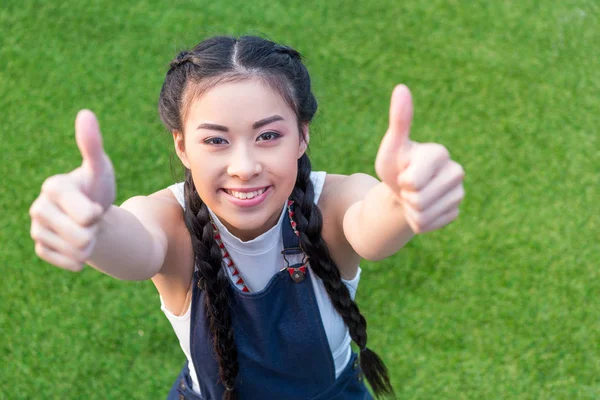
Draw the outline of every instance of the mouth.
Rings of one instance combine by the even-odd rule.
[[[245,208],[252,208],[261,204],[268,198],[273,190],[273,186],[265,186],[267,187],[243,188],[229,189],[223,188],[222,190],[229,202],[235,206]]]
[[[233,197],[240,200],[250,200],[259,196],[266,192],[269,186],[261,188],[241,189],[228,189],[224,188],[223,190],[228,194]]]

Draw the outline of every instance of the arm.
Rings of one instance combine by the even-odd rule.
[[[45,180],[40,194],[29,209],[32,221],[31,235],[35,242],[36,253],[43,259],[58,267],[79,272],[86,262],[103,272],[121,279],[148,279],[162,270],[170,240],[178,240],[179,235],[174,235],[174,226],[179,226],[181,209],[172,196],[159,193],[146,197],[136,197],[129,200],[120,208],[113,205],[116,187],[112,163],[104,151],[98,123],[93,113],[86,110],[79,113],[76,120],[76,139],[83,161],[81,166],[66,174],[55,175]]]
[[[366,189],[366,196],[362,199],[352,203],[343,214],[342,223],[344,235],[349,243],[360,257],[369,260],[378,260],[383,259],[395,253],[405,245],[414,235],[404,215],[402,204],[397,201],[396,197],[386,184],[378,182],[375,178],[361,174],[356,174],[346,178],[342,185],[342,190],[347,191],[352,187],[360,191]]]
[[[345,238],[360,257],[372,260],[383,259],[395,253],[407,243],[415,234],[431,231],[445,226],[458,216],[458,206],[464,195],[462,183],[464,176],[464,171],[460,165],[450,159],[449,152],[444,146],[434,143],[421,144],[410,140],[409,133],[413,115],[411,94],[405,86],[398,86],[394,91],[390,108],[390,125],[381,143],[377,156],[375,167],[381,183],[368,175],[358,174],[340,179],[334,192],[341,206],[336,211],[336,219],[340,222]]]
[[[120,207],[111,206],[99,221],[96,242],[90,256],[86,261],[89,265],[102,272],[119,279],[128,280],[143,280],[148,279],[159,273],[163,265],[167,254],[168,244],[167,230],[170,211],[166,207],[165,202],[154,198],[137,196],[128,200]]]

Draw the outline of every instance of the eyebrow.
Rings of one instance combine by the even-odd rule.
[[[278,115],[273,115],[273,116],[265,118],[253,123],[252,128],[254,129],[258,129],[266,125],[276,121],[284,120],[284,118]],[[220,131],[225,132],[229,132],[229,129],[225,126],[220,125],[216,124],[206,123],[201,123],[196,129],[206,129]]]

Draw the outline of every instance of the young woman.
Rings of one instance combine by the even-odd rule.
[[[409,90],[400,84],[392,94],[389,128],[382,141],[375,163],[380,181],[363,173],[347,176],[313,172],[306,151],[310,136],[310,123],[317,110],[308,73],[297,51],[261,38],[212,37],[175,57],[166,76],[159,99],[159,116],[173,136],[175,149],[186,170],[186,180],[148,196],[134,197],[115,207],[115,180],[112,164],[103,150],[98,124],[92,112],[83,109],[76,118],[76,139],[83,158],[82,166],[67,174],[48,177],[30,211],[36,252],[41,258],[61,268],[79,272],[85,263],[116,278],[131,280],[152,279],[160,295],[162,308],[174,329],[188,360],[169,394],[169,399],[371,399],[362,378],[364,373],[376,396],[393,395],[386,368],[378,356],[367,348],[366,322],[353,300],[360,277],[360,259],[379,260],[394,254],[416,234],[441,228],[456,218],[463,195],[463,168],[449,157],[447,149],[439,144],[419,144],[408,139],[413,105]],[[351,351],[351,339],[357,344],[361,354]]]

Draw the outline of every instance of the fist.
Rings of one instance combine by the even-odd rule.
[[[32,223],[30,233],[35,243],[35,251],[39,257],[56,266],[73,271],[81,270],[85,261],[89,258],[94,247],[99,221],[115,199],[115,183],[113,166],[102,147],[102,139],[95,115],[87,110],[81,110],[77,116],[75,126],[77,144],[83,159],[81,166],[71,172],[50,177],[43,183],[40,194],[33,203],[29,211]]]
[[[443,145],[435,143],[418,143],[410,140],[410,131],[413,115],[413,106],[411,93],[405,85],[398,85],[393,91],[390,108],[389,127],[380,145],[376,160],[375,167],[378,176],[390,189],[395,195],[398,202],[402,204],[406,220],[414,233],[423,233],[441,228],[456,219],[459,213],[458,207],[464,196],[463,180],[464,171],[461,165],[451,159],[448,151]]]

